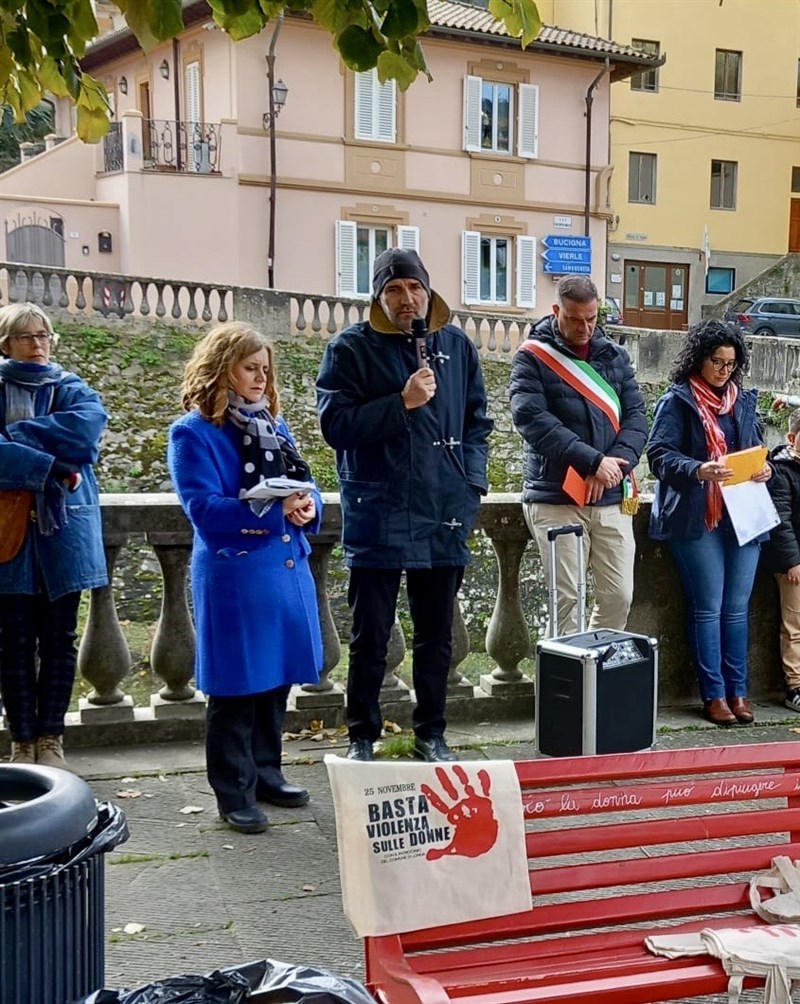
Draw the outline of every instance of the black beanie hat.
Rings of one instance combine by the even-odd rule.
[[[383,252],[375,259],[373,273],[373,297],[377,299],[385,286],[391,279],[400,278],[417,279],[430,294],[430,282],[429,275],[419,256],[416,251],[397,248],[390,248]]]

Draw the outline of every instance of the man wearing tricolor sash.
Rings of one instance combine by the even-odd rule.
[[[538,545],[547,580],[550,576],[547,529],[577,522],[584,527],[585,557],[594,579],[594,601],[589,627],[624,630],[633,595],[634,542],[632,520],[638,504],[638,492],[633,474],[648,436],[645,404],[626,351],[607,337],[598,324],[598,290],[588,276],[564,276],[557,285],[553,314],[534,324],[513,360],[510,387],[511,410],[515,426],[523,439],[523,508],[525,520]],[[551,625],[551,633],[566,634],[578,629],[576,551],[565,538],[560,542],[555,572],[558,595],[558,626]]]

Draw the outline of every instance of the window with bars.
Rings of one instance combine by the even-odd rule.
[[[493,153],[506,155],[515,154],[521,157],[534,158],[538,156],[538,86],[522,83],[493,82],[474,75],[469,75],[465,78],[464,101],[464,149],[469,151]]]
[[[390,143],[396,143],[396,84],[393,79],[381,84],[375,68],[355,75],[355,138]]]
[[[737,182],[738,163],[729,161],[712,160],[711,169],[710,208],[732,210],[736,208]]]
[[[656,198],[657,155],[648,153],[629,152],[629,173],[628,202],[635,203],[655,204]]]
[[[658,67],[654,67],[631,77],[631,90],[650,92],[658,92]],[[660,55],[660,43],[657,41],[641,39],[632,39],[631,46],[644,54],[658,56]]]
[[[738,51],[716,49],[714,93],[715,99],[720,100],[739,101],[741,97],[741,75],[742,53]]]

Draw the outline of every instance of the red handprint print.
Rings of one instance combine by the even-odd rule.
[[[436,767],[436,773],[444,793],[454,804],[449,806],[428,784],[422,784],[420,789],[432,806],[446,816],[454,831],[451,842],[444,848],[430,848],[426,854],[426,860],[436,860],[446,855],[458,855],[474,858],[486,853],[496,843],[498,827],[489,793],[491,784],[488,772],[482,769],[477,772],[482,794],[478,794],[471,783],[463,766],[456,764],[451,769],[463,788],[463,796],[459,796],[459,792],[444,767]]]

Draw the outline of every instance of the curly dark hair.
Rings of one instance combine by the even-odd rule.
[[[732,347],[736,354],[737,369],[732,373],[730,379],[741,387],[743,376],[749,366],[749,353],[741,333],[735,325],[717,320],[707,320],[691,326],[687,333],[685,342],[674,362],[669,377],[672,382],[677,383],[686,382],[691,375],[699,373],[704,360],[710,358],[718,347],[727,346]]]

